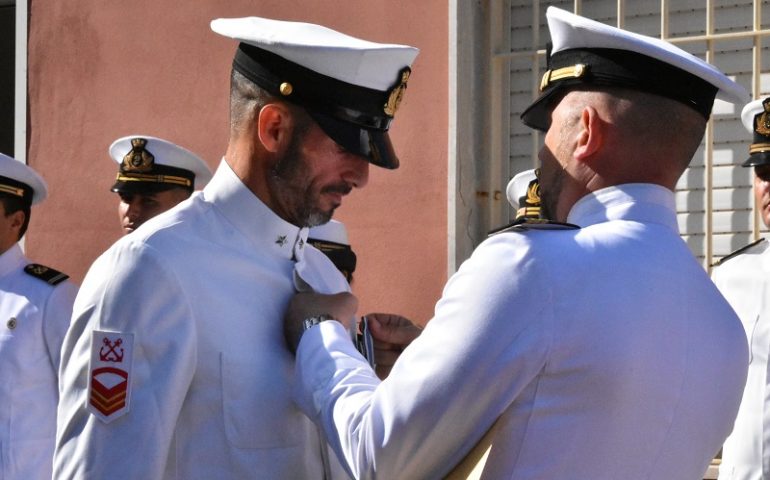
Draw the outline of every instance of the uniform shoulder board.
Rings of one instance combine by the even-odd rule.
[[[756,246],[760,244],[766,240],[764,238],[760,238],[760,239],[747,245],[742,247],[727,255],[715,262],[710,265],[713,267],[720,266],[728,260],[735,257]]]
[[[49,284],[50,285],[57,285],[65,280],[69,278],[69,276],[52,268],[32,263],[34,264],[29,264],[24,268],[24,272]]]
[[[559,222],[545,219],[525,218],[520,218],[510,224],[491,231],[488,233],[488,237],[501,233],[516,231],[522,232],[529,230],[569,230],[580,229],[580,226],[564,222]]]

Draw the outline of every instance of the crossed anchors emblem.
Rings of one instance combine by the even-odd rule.
[[[125,353],[123,348],[121,347],[123,340],[119,338],[113,342],[108,338],[105,337],[102,341],[103,345],[99,350],[100,361],[111,362],[122,362]]]

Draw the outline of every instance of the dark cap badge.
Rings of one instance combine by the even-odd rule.
[[[127,172],[146,172],[152,170],[154,165],[154,156],[148,151],[145,148],[147,140],[143,138],[135,138],[131,140],[132,150],[124,156],[121,167],[122,171]]]
[[[407,83],[411,73],[411,69],[409,67],[405,67],[399,74],[400,79],[398,84],[390,90],[387,102],[384,106],[384,111],[386,115],[393,117],[398,109],[402,100],[404,94],[407,87]]]

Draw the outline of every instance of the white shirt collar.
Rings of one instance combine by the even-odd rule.
[[[679,231],[675,207],[675,197],[672,191],[659,185],[653,184],[636,183],[618,185],[598,190],[585,196],[575,203],[568,216],[567,222],[583,227],[613,220],[627,220],[661,224],[670,228],[678,234]]]
[[[245,185],[223,158],[217,170],[212,179],[203,190],[203,195],[206,200],[212,203],[231,224],[259,248],[285,258],[299,260],[303,257],[309,228],[300,228],[282,219],[269,208],[252,192]]]
[[[20,245],[17,243],[0,255],[0,276],[3,276],[21,267],[26,263],[26,259],[21,249]]]

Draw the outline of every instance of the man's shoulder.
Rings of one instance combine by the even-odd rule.
[[[553,231],[576,230],[581,228],[576,225],[564,222],[560,222],[544,219],[521,218],[507,225],[493,230],[488,233],[488,238],[498,234],[511,232],[522,233],[530,231]]]
[[[721,258],[712,264],[712,267],[720,267],[732,261],[731,265],[736,263],[736,259],[745,258],[752,255],[756,255],[764,253],[768,247],[768,242],[763,238],[760,239],[742,247]]]

